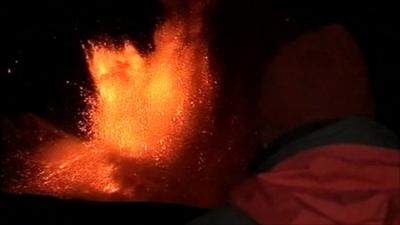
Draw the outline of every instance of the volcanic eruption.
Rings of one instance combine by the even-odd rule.
[[[79,198],[95,200],[123,200],[174,199],[175,197],[165,197],[170,189],[180,185],[178,178],[173,176],[177,168],[176,164],[185,148],[196,135],[212,135],[209,121],[212,116],[214,94],[218,84],[211,74],[209,66],[208,49],[203,37],[202,13],[204,8],[204,2],[191,3],[184,14],[174,9],[175,3],[169,4],[167,18],[157,29],[154,35],[154,50],[148,53],[141,53],[129,39],[120,44],[108,39],[86,42],[83,47],[94,88],[94,93],[83,95],[88,108],[82,113],[81,129],[85,135],[80,138],[62,131],[32,115],[26,118],[30,127],[25,127],[30,133],[21,136],[34,136],[39,140],[14,148],[12,154],[5,161],[5,167],[16,162],[22,168],[16,171],[6,168],[4,188],[6,192],[44,194],[65,198]],[[199,164],[205,163],[200,160]]]

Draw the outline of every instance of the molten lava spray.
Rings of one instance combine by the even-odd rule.
[[[170,156],[166,149],[176,149],[176,142],[187,134],[192,129],[196,122],[194,116],[198,113],[204,113],[204,106],[209,106],[212,88],[212,82],[208,67],[207,48],[200,42],[190,39],[192,35],[200,35],[188,33],[184,28],[185,24],[179,21],[169,21],[156,31],[155,40],[155,51],[147,55],[141,55],[131,43],[127,42],[120,48],[107,43],[90,43],[86,49],[89,67],[96,89],[97,93],[93,101],[90,116],[89,130],[93,132],[94,139],[102,144],[112,146],[126,153],[131,153],[132,157],[143,157],[149,152],[163,150],[162,156]]]
[[[88,136],[89,140],[82,140],[49,127],[41,135],[41,143],[32,154],[24,155],[24,175],[16,176],[6,183],[6,190],[16,192],[46,194],[69,198],[80,198],[102,200],[168,199],[168,197],[159,197],[175,184],[180,180],[174,177],[174,170],[185,145],[190,144],[191,138],[199,133],[205,134],[209,133],[209,123],[213,107],[213,99],[216,82],[212,78],[209,69],[207,46],[202,36],[201,12],[203,8],[202,1],[189,6],[188,12],[182,15],[173,10],[169,13],[169,18],[156,30],[154,37],[154,52],[143,54],[128,40],[122,45],[116,45],[110,42],[88,42],[84,47],[90,72],[95,88],[95,95],[86,96],[89,105],[82,129]],[[39,126],[43,127],[44,122],[35,119]]]

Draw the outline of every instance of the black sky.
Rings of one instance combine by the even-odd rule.
[[[14,117],[27,112],[33,112],[68,130],[76,131],[77,111],[84,106],[79,87],[90,90],[90,81],[81,44],[88,40],[107,35],[115,39],[130,38],[145,52],[152,40],[152,33],[156,26],[163,18],[163,9],[161,4],[154,0],[129,1],[88,1],[77,3],[66,1],[13,1],[0,3],[1,48],[0,75],[1,117]],[[229,65],[235,64],[239,57],[235,57],[234,52],[245,52],[254,56],[253,63],[261,62],[265,52],[273,53],[275,49],[305,32],[330,23],[339,23],[345,26],[357,40],[363,51],[372,79],[378,119],[397,131],[400,131],[400,102],[397,98],[400,94],[398,68],[394,47],[398,39],[398,28],[396,18],[397,10],[391,5],[386,5],[380,1],[368,3],[349,3],[349,1],[259,1],[226,1],[214,5],[213,11],[208,14],[210,45],[215,59],[214,63],[220,64],[229,72]],[[247,89],[252,89],[251,76],[243,75],[239,80],[249,80]],[[225,83],[229,86],[231,78],[227,78]]]

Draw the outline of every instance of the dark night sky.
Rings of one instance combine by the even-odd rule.
[[[75,4],[64,1],[54,1],[27,3],[21,1],[10,4],[2,3],[1,24],[2,30],[1,43],[2,47],[0,69],[1,98],[2,114],[13,117],[26,112],[33,112],[66,129],[76,129],[75,125],[78,107],[83,107],[82,99],[79,94],[81,87],[90,88],[90,82],[81,44],[88,40],[104,35],[120,38],[124,36],[134,40],[142,47],[147,45],[151,38],[151,34],[157,21],[161,15],[160,5],[153,1],[135,1],[135,6],[128,7],[124,4],[86,3]],[[60,124],[56,121],[65,121]]]
[[[75,130],[76,114],[77,109],[83,106],[79,91],[79,86],[91,89],[81,44],[86,41],[106,34],[114,38],[128,37],[145,50],[151,40],[151,35],[155,24],[162,19],[162,6],[157,1],[141,0],[130,3],[119,1],[106,2],[96,1],[76,4],[68,1],[50,1],[34,2],[14,1],[10,3],[1,2],[0,22],[2,29],[1,41],[0,84],[1,115],[9,117],[26,112],[33,112],[55,123],[68,129]],[[241,43],[239,48],[254,49],[254,55],[256,59],[260,47],[270,52],[294,36],[324,24],[338,22],[345,25],[357,39],[365,54],[373,82],[379,119],[398,131],[400,126],[398,100],[400,79],[396,75],[397,68],[395,60],[394,45],[398,36],[398,29],[395,22],[396,11],[391,7],[378,2],[366,4],[351,4],[346,1],[329,1],[322,3],[307,1],[300,3],[293,3],[289,1],[280,2],[279,6],[265,1],[222,1],[214,10],[208,19],[211,26],[210,31],[213,37],[212,49],[219,58],[223,58],[218,63],[230,62],[229,56],[237,49],[232,49],[233,44]]]
[[[0,73],[2,113],[7,115],[29,111],[52,117],[59,109],[62,115],[72,115],[63,111],[76,110],[76,101],[79,101],[78,86],[88,86],[87,72],[81,46],[81,42],[106,34],[116,38],[127,37],[132,39],[145,49],[151,39],[151,35],[155,22],[162,20],[162,7],[157,1],[134,1],[130,4],[116,1],[106,2],[69,3],[68,1],[56,1],[34,2],[15,1],[11,4],[2,2],[0,23],[2,28]],[[395,11],[382,3],[358,4],[351,4],[338,1],[330,1],[316,4],[311,2],[291,4],[287,0],[278,6],[260,1],[250,1],[245,4],[226,0],[217,7],[214,17],[209,19],[214,26],[214,33],[223,46],[215,46],[221,51],[229,52],[226,42],[239,40],[248,47],[257,49],[259,42],[269,42],[271,48],[289,35],[288,26],[282,25],[287,20],[305,29],[332,22],[339,22],[346,25],[357,38],[365,53],[377,91],[378,109],[384,122],[400,124],[391,120],[396,119],[398,102],[395,97],[398,93],[399,80],[395,74],[395,57],[393,48],[398,30],[395,23]],[[66,79],[78,85],[66,85]]]

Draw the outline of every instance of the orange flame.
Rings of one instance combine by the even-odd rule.
[[[121,150],[131,152],[133,156],[143,155],[145,150],[174,149],[173,145],[177,137],[182,137],[192,125],[193,119],[191,115],[195,114],[198,109],[197,105],[202,105],[211,95],[211,78],[209,74],[206,48],[198,49],[195,43],[185,43],[186,34],[178,24],[168,24],[160,28],[156,34],[156,50],[148,55],[142,55],[127,41],[121,49],[106,43],[95,44],[91,43],[87,49],[89,66],[97,92],[96,100],[91,115],[91,124],[95,139],[108,145],[114,146]]]
[[[74,197],[94,199],[134,199],[143,198],[137,186],[146,186],[146,192],[149,187],[156,186],[168,187],[168,183],[161,184],[165,179],[165,173],[159,171],[157,179],[139,173],[146,170],[145,166],[161,167],[166,170],[176,162],[183,147],[197,131],[204,132],[201,128],[205,118],[211,114],[215,82],[212,78],[209,69],[207,47],[201,37],[201,24],[199,20],[188,22],[175,16],[158,28],[155,34],[155,50],[148,54],[142,54],[127,40],[122,47],[105,42],[90,42],[84,47],[90,72],[95,86],[95,95],[87,98],[90,106],[84,130],[91,136],[87,142],[64,134],[58,140],[48,142],[40,146],[33,158],[29,156],[26,164],[30,167],[25,173],[30,175],[23,179],[23,184],[11,185],[11,191],[48,194],[64,197]],[[121,184],[118,172],[121,166],[121,161],[128,161],[134,182]]]

